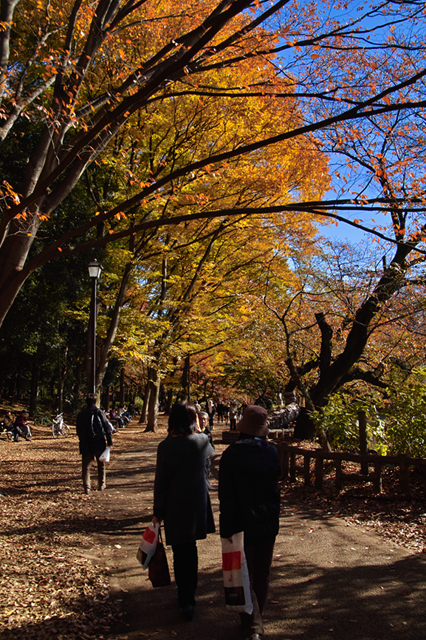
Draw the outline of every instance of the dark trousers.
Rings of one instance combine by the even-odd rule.
[[[263,635],[264,631],[262,613],[266,603],[269,587],[270,574],[275,538],[250,545],[245,544],[244,546],[250,578],[251,589],[251,593],[253,604],[253,614],[241,613],[240,615],[242,630],[244,636],[248,637],[255,633]]]
[[[82,476],[84,489],[91,489],[90,466],[95,457],[94,454],[82,454]],[[102,454],[96,455],[98,476],[98,488],[100,489],[102,485],[106,485],[106,465],[104,461],[100,461],[99,458],[99,457]]]
[[[174,573],[176,585],[177,585],[179,606],[183,608],[188,605],[195,605],[195,593],[197,585],[198,573],[198,559],[196,541],[192,541],[184,544],[172,545],[174,566]]]

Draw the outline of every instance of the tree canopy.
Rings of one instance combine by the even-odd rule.
[[[365,8],[353,2],[346,5],[230,0],[192,4],[127,0],[26,3],[13,0],[2,3],[0,42],[2,119],[0,135],[9,154],[19,139],[23,148],[10,180],[3,182],[3,207],[0,231],[0,314],[3,318],[27,276],[36,268],[62,254],[98,246],[130,233],[128,223],[124,228],[116,222],[132,215],[134,231],[180,223],[189,217],[216,217],[232,213],[222,204],[179,214],[151,210],[152,201],[173,199],[176,182],[213,171],[223,173],[232,159],[255,156],[258,150],[288,140],[301,149],[313,132],[321,139],[322,150],[339,147],[339,140],[346,136],[366,143],[390,117],[411,118],[409,130],[399,127],[407,147],[414,137],[421,147],[424,63],[424,7],[418,2],[375,4]],[[167,104],[170,110],[179,98],[193,96],[203,104],[219,98],[223,109],[222,130],[208,150],[183,154],[177,149],[148,173],[141,158],[147,150],[146,139],[140,149],[133,147],[133,158],[139,156],[132,189],[104,202],[102,207],[81,219],[68,215],[67,224],[50,244],[33,253],[34,242],[47,217],[53,217],[90,167],[107,159],[127,125],[138,127],[143,134],[147,121]],[[334,203],[313,201],[299,193],[293,202],[277,203],[274,210],[332,215],[331,206],[365,208],[367,195],[364,188],[353,196]],[[229,103],[246,104],[240,118],[254,116],[250,101],[256,97],[281,113],[285,103],[287,116],[274,119],[251,118],[251,135],[241,134],[227,110]],[[394,194],[408,207],[422,209],[421,180],[417,179],[415,192]],[[238,208],[250,213],[265,206],[265,202],[238,203]],[[131,170],[128,153],[123,160],[123,167]],[[332,131],[335,139],[331,148],[328,138]]]
[[[96,254],[106,265],[100,292],[98,385],[103,380],[110,356],[142,362],[162,377],[176,375],[184,357],[193,357],[208,371],[204,354],[220,342],[225,350],[212,356],[218,376],[254,385],[237,352],[266,384],[298,386],[318,408],[346,381],[357,378],[384,385],[382,372],[391,360],[408,363],[411,357],[401,348],[422,313],[425,206],[424,188],[425,8],[421,2],[326,3],[249,0],[207,0],[197,3],[142,0],[5,1],[0,6],[0,163],[1,170],[0,271],[0,315],[5,343],[29,294],[43,288],[45,266],[59,259],[77,276],[85,259]],[[338,220],[368,230],[377,241],[377,251],[355,256],[349,268],[350,248],[330,249],[315,240],[316,220]],[[86,322],[87,290],[68,308],[58,306],[56,329],[38,335],[57,335],[64,326],[74,337]],[[264,365],[253,363],[250,353],[264,354]],[[25,352],[35,354],[36,334]],[[267,371],[270,357],[279,376]],[[72,356],[81,364],[81,349]],[[31,275],[29,289],[20,290]]]

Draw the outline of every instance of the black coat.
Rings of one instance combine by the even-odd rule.
[[[276,448],[261,438],[247,438],[229,446],[222,455],[219,471],[220,529],[220,537],[229,538],[234,534],[244,530],[244,541],[249,544],[270,540],[277,535],[279,527],[280,499],[280,493],[278,481],[280,476],[280,465],[279,458]]]
[[[77,416],[76,428],[79,439],[79,450],[82,455],[99,455],[105,450],[106,446],[111,446],[112,444],[111,428],[104,415],[96,406],[92,405],[83,409]],[[94,442],[92,435],[91,423],[92,415],[97,412],[102,422],[104,433],[104,438],[99,441]]]
[[[154,490],[154,515],[159,519],[164,520],[164,524],[167,544],[180,544],[206,538],[207,533],[213,533],[215,529],[212,510],[205,479],[205,471],[206,459],[215,453],[204,433],[195,433],[187,436],[169,437],[159,444],[157,452],[157,460]]]

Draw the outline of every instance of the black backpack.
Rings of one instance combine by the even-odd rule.
[[[97,410],[91,414],[91,423],[90,434],[93,441],[97,442],[104,441],[105,437],[105,431],[103,423],[99,414],[98,410]]]

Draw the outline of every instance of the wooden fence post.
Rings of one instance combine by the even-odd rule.
[[[296,478],[296,455],[292,450],[290,453],[290,478],[292,482],[295,482]]]
[[[317,454],[315,460],[315,485],[316,489],[322,489],[323,485],[323,478],[324,460],[321,454]]]
[[[304,458],[304,481],[306,486],[310,486],[310,456],[309,454],[305,454],[303,458]]]
[[[336,459],[336,488],[337,492],[340,492],[342,488],[343,481],[342,474],[342,463],[341,459]]]
[[[382,467],[381,461],[375,461],[374,464],[374,472],[373,483],[374,491],[379,494],[382,490],[382,489],[381,467]]]
[[[408,456],[405,454],[398,454],[400,472],[399,475],[399,481],[400,489],[401,493],[405,494],[409,493],[409,473]]]
[[[305,485],[311,485],[310,463],[311,458],[315,458],[315,488],[323,489],[324,465],[324,460],[334,460],[336,473],[335,480],[337,493],[341,491],[345,482],[372,482],[376,493],[380,493],[382,489],[382,466],[387,463],[399,468],[399,488],[401,493],[408,494],[410,490],[409,481],[409,472],[412,465],[418,466],[422,465],[426,466],[426,458],[412,458],[405,454],[400,454],[396,456],[385,456],[332,452],[323,449],[309,450],[291,446],[285,443],[275,444],[280,451],[280,456],[283,480],[290,477],[290,481],[295,482],[297,474],[302,468],[296,464],[296,456],[303,457],[303,472]],[[360,473],[344,473],[342,461],[354,462],[361,465],[366,464],[366,472]],[[369,466],[374,467],[374,473],[368,473]]]
[[[281,473],[281,478],[283,479],[287,479],[289,474],[289,452],[287,448],[283,445],[281,443],[280,450]]]

